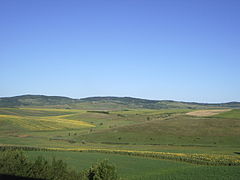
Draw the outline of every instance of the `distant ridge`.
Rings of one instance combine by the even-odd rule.
[[[88,109],[134,109],[138,108],[155,109],[167,109],[176,108],[180,109],[184,108],[189,109],[214,108],[240,108],[240,102],[216,103],[206,103],[186,102],[167,100],[151,100],[138,98],[128,97],[114,97],[110,96],[104,97],[90,97],[78,99],[68,98],[70,97],[57,96],[35,95],[23,95],[19,96],[9,97],[4,97],[0,98],[0,107],[38,107],[61,108],[65,108]]]
[[[77,101],[71,98],[58,96],[54,96],[36,95],[20,95],[22,96],[6,97],[0,98],[0,107],[6,106],[8,107],[15,106],[13,107],[20,106],[39,106],[54,105],[58,105],[75,103]]]

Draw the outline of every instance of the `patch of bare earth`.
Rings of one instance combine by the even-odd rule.
[[[185,113],[188,115],[201,117],[210,116],[216,115],[220,113],[229,111],[232,109],[219,109],[221,110],[217,109],[219,110],[201,110]]]
[[[21,135],[17,135],[17,137],[23,138],[30,137],[30,135],[26,134],[19,134]]]

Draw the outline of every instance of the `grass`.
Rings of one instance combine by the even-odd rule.
[[[216,115],[213,117],[220,118],[235,119],[240,119],[240,110],[238,109],[234,109],[234,110],[227,112],[221,113],[217,115]]]
[[[49,152],[31,151],[27,153],[31,159],[35,159],[37,156],[41,155],[45,157],[50,160],[52,157],[56,157],[58,159],[62,159],[67,162],[70,167],[77,170],[81,170],[87,168],[97,161],[100,161],[104,159],[108,159],[112,163],[116,165],[119,175],[124,178],[131,180],[136,179],[142,179],[146,180],[150,179],[217,179],[238,179],[240,176],[240,167],[204,166],[177,162],[165,160],[160,160],[150,159],[139,157],[132,157],[121,155],[104,154],[98,153],[76,152]]]
[[[85,147],[65,148],[57,148],[43,147],[39,146],[39,147],[34,146],[10,145],[2,145],[0,146],[1,150],[9,149],[12,150],[16,149],[18,150],[39,151],[54,151],[75,152],[89,152],[93,153],[98,152],[96,153],[115,154],[133,156],[143,157],[147,158],[160,159],[160,160],[165,159],[176,161],[186,162],[196,164],[208,165],[223,166],[240,166],[240,157],[237,155],[230,155],[214,154],[184,153],[164,152],[142,151],[135,150],[117,149],[110,149]]]
[[[110,145],[124,145],[135,146],[138,150],[138,146],[151,145],[154,150],[159,146],[168,146],[168,149],[173,149],[172,146],[178,146],[188,148],[192,146],[198,147],[217,147],[221,148],[238,146],[240,143],[239,137],[240,127],[240,121],[236,118],[221,118],[213,117],[209,118],[193,117],[184,115],[190,110],[145,110],[111,111],[107,113],[96,113],[83,110],[61,109],[43,109],[23,108],[19,109],[15,108],[1,108],[0,112],[5,112],[0,115],[0,138],[2,142],[22,143],[29,142],[36,145],[36,139],[46,145],[51,146],[56,143],[48,139],[56,139],[56,137],[64,139],[71,139],[81,144],[83,140],[89,144],[95,144],[97,147]],[[238,115],[239,110],[234,110],[230,112],[226,112],[228,115],[232,113]],[[68,146],[67,142],[57,142],[63,146]],[[30,136],[22,138],[24,134]],[[54,112],[58,114],[53,116]]]
[[[122,150],[126,149],[136,151],[145,151],[199,154],[237,155],[234,152],[240,152],[240,110],[236,109],[209,117],[197,117],[187,116],[186,113],[192,111],[188,109],[160,110],[138,109],[98,111],[69,109],[20,108],[0,108],[0,144],[21,145],[39,147],[73,149],[83,148],[96,149]],[[114,154],[89,153],[85,152],[29,152],[29,156],[34,157],[38,154],[42,154],[50,157],[54,155],[65,160],[74,168],[82,168],[89,167],[91,163],[101,159],[108,158],[119,167],[119,173],[124,177],[131,179],[158,179],[161,177],[167,179],[238,179],[239,175],[239,167],[220,167],[189,165],[185,163],[151,159]],[[85,166],[76,161],[81,158],[84,163],[90,162]],[[205,172],[206,176],[202,176]]]
[[[179,145],[202,145],[209,146],[228,145],[228,146],[240,144],[240,138],[238,138],[240,135],[240,122],[238,119],[212,118],[195,117],[180,115],[182,116],[175,116],[165,119],[154,119],[150,121],[111,129],[107,129],[89,134],[84,135],[79,138],[85,139],[90,142],[96,142],[121,143],[140,144]]]
[[[193,180],[191,179],[200,180],[235,180],[239,179],[240,176],[239,169],[238,167],[207,167],[201,166],[199,167],[194,167],[182,169],[180,169],[159,175],[148,175],[140,177],[132,178],[135,180],[157,180],[161,179],[168,180]]]

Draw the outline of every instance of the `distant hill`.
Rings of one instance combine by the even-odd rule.
[[[0,107],[29,107],[33,106],[34,107],[65,108],[88,109],[103,110],[126,109],[136,109],[140,108],[151,109],[170,109],[174,108],[183,109],[183,108],[188,109],[217,108],[240,108],[240,102],[235,102],[212,104],[202,103],[188,102],[184,102],[165,100],[150,100],[137,98],[127,97],[91,97],[79,99],[74,99],[66,97],[56,96],[32,95],[21,95],[23,96],[7,97],[0,98]]]
[[[66,97],[57,96],[53,96],[35,95],[21,95],[23,96],[8,97],[0,98],[0,107],[8,107],[27,106],[41,106],[56,105],[71,104],[76,102],[76,100]]]

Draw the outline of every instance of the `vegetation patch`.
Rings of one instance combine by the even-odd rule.
[[[0,115],[0,121],[4,121],[5,120],[10,121],[17,125],[19,126],[17,127],[27,130],[52,130],[64,129],[68,128],[73,129],[85,127],[95,127],[95,126],[89,123],[82,121],[73,120],[67,119],[62,118],[64,117],[59,116],[39,117],[26,116],[8,115]]]
[[[96,162],[99,158],[108,158],[117,159],[116,163],[127,172],[125,177],[128,179],[160,179],[160,177],[173,179],[178,176],[178,172],[169,172],[167,176],[163,176],[168,170],[164,165],[161,176],[157,168],[154,176],[151,171],[156,164],[164,164],[170,162],[173,166],[177,164],[176,171],[180,170],[182,166],[195,167],[203,167],[210,170],[219,169],[215,172],[222,172],[222,169],[226,170],[228,177],[231,169],[235,169],[231,177],[236,177],[236,169],[239,169],[239,149],[240,123],[239,119],[240,115],[240,110],[236,109],[211,116],[203,117],[185,115],[192,109],[143,109],[115,110],[107,111],[104,106],[101,110],[89,109],[85,110],[69,109],[26,108],[0,108],[0,140],[2,144],[0,149],[5,150],[24,150],[31,154],[38,154],[43,155],[47,154],[58,155],[70,164],[73,162],[71,168],[80,167],[88,168],[91,164],[86,162]],[[76,157],[84,157],[84,161],[89,165],[81,165],[81,162],[76,162]],[[132,170],[138,165],[138,170],[145,173],[138,174],[137,170]],[[142,165],[137,164],[138,160],[145,161]],[[129,159],[128,163],[124,165],[123,160]],[[75,158],[69,160],[69,156],[74,156]],[[187,179],[194,179],[187,176],[183,175]],[[50,164],[51,159],[47,159]],[[222,177],[220,176],[214,175],[214,177]],[[92,158],[93,155],[96,159]]]
[[[37,157],[36,161],[30,161],[24,153],[20,151],[12,151],[6,150],[0,152],[0,174],[13,175],[19,177],[25,177],[42,179],[49,180],[80,180],[78,179],[85,180],[117,180],[118,178],[116,168],[107,161],[106,160],[92,165],[92,167],[88,169],[84,170],[80,172],[76,172],[75,170],[68,168],[67,164],[61,160],[56,160],[54,157],[51,162],[48,161],[41,156]]]
[[[196,154],[180,153],[158,152],[145,151],[125,150],[119,150],[101,149],[97,149],[77,148],[73,149],[61,148],[39,148],[23,146],[0,146],[1,150],[26,150],[41,151],[39,150],[46,151],[59,151],[80,152],[94,152],[112,154],[117,154],[133,156],[137,156],[149,158],[161,159],[165,159],[179,161],[191,163],[196,164],[208,165],[223,166],[240,166],[240,157],[238,156],[225,155],[211,154]]]
[[[109,112],[107,111],[88,111],[86,112],[93,113],[98,113],[105,114],[109,114]]]

